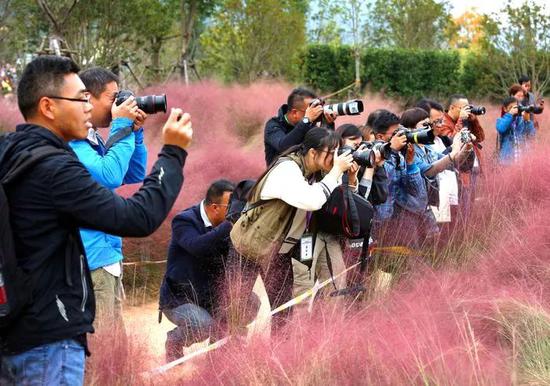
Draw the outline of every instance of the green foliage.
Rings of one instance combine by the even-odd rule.
[[[292,74],[295,57],[305,40],[305,3],[300,0],[225,0],[218,9],[209,28],[201,37],[201,43],[203,47],[205,56],[202,66],[207,67],[228,81],[234,80],[242,82],[249,82],[264,76],[275,77]]]
[[[325,91],[334,91],[340,89],[353,82],[354,78],[353,65],[353,52],[351,47],[347,46],[311,45],[300,55],[300,69],[301,79],[314,88]]]
[[[368,20],[366,27],[368,35],[375,46],[387,46],[407,48],[430,49],[444,48],[449,37],[448,33],[455,32],[446,1],[424,0],[376,0],[373,10]]]
[[[362,83],[367,84],[375,91],[382,91],[391,96],[414,97],[447,95],[449,91],[457,88],[459,83],[460,58],[457,52],[395,49],[381,49],[369,48],[362,51],[361,61],[363,70]],[[353,82],[354,78],[353,57],[353,51],[349,46],[334,47],[326,45],[313,45],[306,48],[301,57],[301,73],[303,81],[314,88],[324,91],[335,91]]]
[[[451,51],[437,51],[394,49],[366,49],[362,60],[364,69],[363,82],[370,83],[372,90],[383,91],[391,96],[413,97],[430,96],[434,97],[447,95],[449,91],[457,88],[459,76],[460,60],[458,53]]]

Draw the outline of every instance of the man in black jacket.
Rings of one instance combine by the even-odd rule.
[[[17,161],[33,148],[48,147],[60,151],[38,163],[19,178],[4,186],[10,209],[10,222],[13,232],[18,267],[31,279],[32,299],[9,326],[0,330],[0,384],[65,384],[78,385],[83,383],[87,333],[93,332],[95,302],[87,262],[78,229],[84,227],[122,236],[142,237],[151,234],[162,222],[173,205],[183,182],[182,170],[187,154],[184,149],[190,144],[192,136],[190,116],[177,109],[172,110],[162,132],[164,145],[154,166],[138,192],[128,199],[124,199],[96,183],[68,145],[67,141],[86,138],[89,129],[92,108],[87,91],[78,75],[79,67],[68,58],[43,56],[34,60],[26,67],[18,87],[18,105],[26,123],[17,126],[16,131],[1,143],[0,177],[9,171]]]
[[[313,107],[309,105],[316,97],[315,93],[303,88],[295,88],[288,97],[287,103],[281,106],[276,117],[271,118],[266,124],[264,134],[265,156],[267,167],[282,153],[291,147],[302,143],[306,133],[314,127],[314,123],[323,112],[323,107],[320,105]],[[332,123],[335,118],[326,114],[327,122]]]
[[[208,188],[205,199],[201,203],[179,213],[172,221],[172,235],[168,255],[167,270],[161,286],[159,308],[170,321],[178,326],[168,333],[166,345],[166,359],[170,361],[182,355],[182,347],[206,339],[214,325],[214,314],[218,301],[218,288],[223,279],[225,262],[223,257],[227,255],[230,243],[229,234],[233,225],[225,219],[231,193],[235,186],[227,180],[217,180]]]

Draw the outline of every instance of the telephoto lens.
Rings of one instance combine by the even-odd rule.
[[[486,112],[486,108],[482,106],[476,106],[470,105],[470,112],[475,115],[484,115]]]
[[[325,113],[339,116],[344,115],[357,115],[361,114],[364,110],[364,106],[362,100],[356,99],[345,102],[333,104],[324,104],[324,111]]]
[[[366,149],[362,151],[356,151],[353,147],[345,145],[339,148],[338,155],[345,153],[346,151],[350,151],[352,155],[353,159],[358,165],[363,166],[370,168],[374,167],[375,161],[375,152],[371,149]]]
[[[167,111],[167,99],[165,94],[161,95],[150,95],[146,96],[136,97],[136,102],[139,108],[147,114],[154,114]],[[127,90],[122,90],[117,93],[116,100],[116,105],[120,105],[130,97],[134,95],[133,91]]]
[[[421,144],[425,145],[434,143],[435,137],[433,129],[429,127],[415,130],[411,130],[401,126],[400,127],[396,135],[404,134],[406,137],[408,143]]]

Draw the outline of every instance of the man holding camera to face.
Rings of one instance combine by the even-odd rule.
[[[295,88],[288,97],[287,103],[281,106],[277,116],[270,119],[266,124],[264,134],[265,158],[268,167],[278,156],[291,147],[302,143],[307,132],[316,125],[315,123],[323,113],[327,123],[332,124],[336,118],[332,115],[324,112],[322,103],[311,104],[317,97],[313,92],[304,88]]]
[[[143,141],[143,124],[147,116],[138,106],[134,97],[130,97],[117,106],[116,100],[119,89],[117,76],[108,70],[101,68],[91,68],[80,73],[79,75],[90,94],[90,102],[93,106],[91,122],[93,127],[89,129],[87,139],[73,141],[69,143],[80,161],[98,183],[112,190],[125,184],[142,182],[145,176],[147,157],[147,151]],[[80,231],[91,273],[96,300],[97,315],[96,326],[101,327],[105,322],[109,326],[113,325],[123,331],[122,308],[123,293],[122,278],[122,238],[99,231],[82,228]],[[106,143],[97,132],[98,128],[107,127],[111,125],[108,139]]]

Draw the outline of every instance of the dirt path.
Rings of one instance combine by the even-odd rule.
[[[162,322],[158,324],[158,303],[154,302],[137,307],[125,305],[123,313],[127,334],[135,334],[138,338],[143,339],[150,351],[151,357],[150,367],[152,368],[164,364],[166,333],[175,327],[166,317],[162,317]]]

